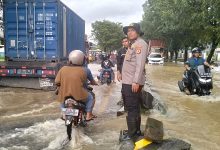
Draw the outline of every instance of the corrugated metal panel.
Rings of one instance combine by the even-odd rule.
[[[58,0],[4,0],[4,18],[5,28],[6,50],[6,56],[11,59],[28,60],[58,60],[66,57],[70,51],[74,49],[78,49],[85,50],[84,45],[85,23],[81,18],[66,6]]]
[[[64,17],[62,19],[65,24],[65,19],[66,21],[66,26],[67,24],[66,33],[67,39],[66,37],[67,42],[66,44],[67,54],[69,54],[69,52],[75,49],[83,50],[85,53],[85,37],[84,39],[85,33],[85,21],[74,12],[62,3],[61,2],[61,7],[63,7],[63,10],[66,10],[61,12],[66,12],[66,15],[60,15]],[[71,39],[67,37],[72,37]],[[66,19],[64,18],[65,16],[66,18]]]

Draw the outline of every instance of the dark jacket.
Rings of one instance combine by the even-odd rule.
[[[128,49],[123,47],[118,51],[117,58],[117,72],[118,70],[121,74],[122,71],[122,68],[124,60],[127,50]]]
[[[109,68],[114,67],[113,63],[108,59],[103,61],[102,60],[101,67],[104,69],[111,69]]]

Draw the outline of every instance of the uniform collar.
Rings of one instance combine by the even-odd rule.
[[[131,44],[135,43],[136,41],[140,39],[140,37],[138,37],[138,38],[132,41],[131,40]]]

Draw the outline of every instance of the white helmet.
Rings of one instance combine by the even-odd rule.
[[[82,66],[84,62],[85,56],[85,55],[82,51],[78,50],[72,50],[74,51],[70,52],[69,57],[69,62],[74,65],[77,65]]]

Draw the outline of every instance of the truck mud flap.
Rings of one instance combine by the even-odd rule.
[[[44,90],[52,91],[56,89],[56,87],[54,83],[54,79],[44,78],[17,78],[5,77],[1,78],[0,76],[0,86],[10,87],[23,88],[33,89]]]

